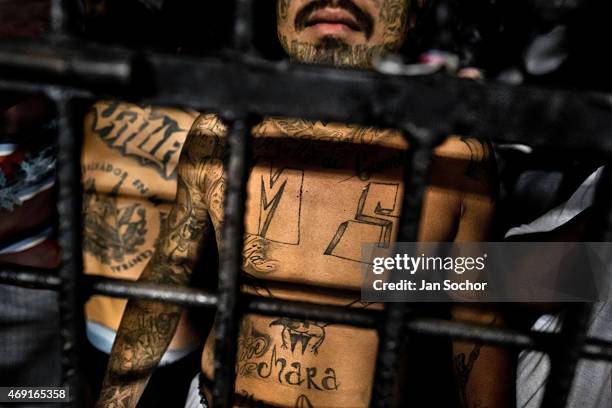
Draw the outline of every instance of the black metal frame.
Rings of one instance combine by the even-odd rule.
[[[107,49],[76,41],[66,31],[68,0],[51,1],[51,32],[46,42],[0,41],[0,90],[43,91],[56,103],[59,120],[58,159],[58,186],[59,238],[64,258],[57,277],[33,270],[0,270],[0,283],[59,290],[64,382],[73,389],[73,406],[81,406],[79,351],[83,333],[82,291],[118,297],[149,299],[197,307],[217,308],[214,404],[219,407],[230,406],[233,396],[237,328],[241,313],[278,315],[379,329],[380,343],[371,406],[390,407],[395,367],[401,345],[412,334],[424,334],[484,342],[505,347],[546,351],[552,356],[552,369],[544,400],[544,407],[564,407],[577,362],[580,358],[612,360],[612,343],[585,337],[588,306],[570,308],[561,334],[522,332],[414,316],[408,304],[388,304],[384,312],[328,306],[239,295],[238,278],[241,262],[244,207],[248,174],[249,136],[253,119],[267,115],[280,115],[390,127],[403,130],[411,146],[405,176],[408,194],[404,199],[399,241],[416,241],[423,197],[432,150],[447,135],[455,132],[492,137],[496,142],[518,142],[596,154],[608,162],[612,156],[612,101],[605,95],[483,84],[436,75],[418,78],[269,62],[256,57],[252,41],[253,0],[237,0],[233,50],[221,58],[195,58],[136,52],[125,49]],[[81,243],[81,191],[79,167],[80,144],[72,131],[71,99],[79,97],[91,98],[102,89],[113,96],[217,111],[229,125],[228,184],[225,203],[224,248],[220,258],[219,290],[216,294],[194,289],[82,276]],[[612,234],[612,178],[607,171],[598,187],[596,202],[599,214],[598,237],[609,242]],[[244,80],[236,87],[237,77]]]

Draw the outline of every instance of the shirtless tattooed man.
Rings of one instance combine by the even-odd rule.
[[[403,157],[408,146],[399,131],[268,116],[253,129],[253,158],[249,181],[243,256],[244,291],[264,296],[351,307],[384,307],[360,304],[361,265],[360,249],[363,242],[389,246],[396,238],[403,194]],[[244,316],[240,325],[236,374],[236,406],[309,407],[363,407],[369,405],[378,339],[376,331],[282,317]],[[277,23],[279,40],[292,61],[369,68],[375,56],[399,50],[413,19],[412,1],[401,0],[277,0]],[[162,231],[157,250],[139,280],[187,286],[198,254],[206,245],[220,245],[226,175],[222,163],[226,153],[226,127],[216,115],[204,114],[197,119],[188,136],[179,161],[177,200]],[[486,143],[470,138],[451,137],[436,150],[421,222],[420,241],[485,241],[494,207],[494,187],[491,166],[492,154]],[[129,302],[115,342],[98,407],[134,407],[148,380],[174,333],[181,314],[181,307],[138,300]],[[509,407],[512,397],[494,384],[510,384],[514,379],[504,375],[507,359],[503,352],[473,344],[455,343],[453,349],[461,402],[468,407]],[[202,372],[208,381],[213,382],[213,343],[211,335],[203,351]],[[492,323],[493,314],[458,308],[454,317]]]

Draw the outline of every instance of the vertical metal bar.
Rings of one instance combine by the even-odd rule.
[[[245,53],[250,53],[254,51],[253,28],[253,20],[254,16],[253,11],[253,0],[236,0],[235,5],[235,17],[233,35],[233,48],[238,51]]]
[[[62,263],[59,269],[61,284],[59,291],[60,329],[60,337],[62,344],[62,383],[70,387],[72,406],[79,407],[84,405],[80,357],[82,351],[84,327],[83,305],[80,297],[79,283],[83,268],[81,241],[82,234],[81,219],[82,197],[80,171],[80,144],[76,141],[72,128],[73,124],[70,97],[62,90],[53,90],[49,92],[56,105],[58,121],[57,154],[57,174],[58,190],[57,207],[59,222],[59,234],[58,239],[62,252]]]
[[[588,328],[588,323],[590,318],[591,304],[573,304],[569,306],[564,317],[562,330],[559,335],[556,349],[550,354],[551,362],[551,367],[546,386],[545,394],[541,406],[545,408],[561,408],[566,407],[576,369],[586,337],[586,332]]]
[[[52,37],[56,38],[60,38],[64,36],[67,32],[68,16],[66,0],[51,0],[50,5],[50,10],[49,33]]]
[[[82,201],[80,163],[80,143],[76,143],[72,127],[73,123],[70,96],[60,89],[51,89],[48,93],[49,97],[54,100],[56,108],[58,132],[56,143],[57,149],[57,207],[59,223],[58,240],[62,253],[62,261],[59,271],[59,276],[61,283],[59,290],[60,335],[61,347],[62,385],[69,387],[71,401],[68,406],[77,407],[84,406],[84,384],[79,356],[83,353],[83,335],[85,331],[83,304],[78,285],[83,269],[81,241],[82,233],[81,219]],[[67,0],[51,0],[49,6],[49,24],[47,36],[51,42],[56,43],[66,39],[68,21]]]
[[[242,262],[242,254],[246,192],[246,185],[248,178],[248,156],[250,140],[250,127],[245,119],[239,119],[230,124],[228,134],[229,158],[225,169],[227,183],[226,188],[224,212],[224,223],[222,233],[223,241],[220,257],[218,306],[216,318],[215,333],[215,386],[213,392],[213,406],[218,407],[231,407],[234,393],[235,371],[235,363],[237,348],[237,331],[239,319],[237,312],[237,299],[239,291],[238,278]]]
[[[408,315],[408,306],[404,303],[388,303],[385,308],[385,316],[382,330],[380,331],[376,370],[370,406],[380,408],[391,407],[393,400],[393,387],[400,355],[401,344],[406,340],[406,327]],[[419,146],[415,140],[411,140],[411,149],[408,153],[408,158],[404,173],[404,197],[400,222],[400,230],[398,236],[398,242],[414,242],[418,240],[419,225],[425,191],[431,162],[432,148],[424,145]]]
[[[237,311],[237,299],[239,295],[238,279],[242,262],[242,254],[246,197],[246,187],[249,169],[248,158],[250,139],[250,126],[245,118],[234,119],[229,127],[228,138],[229,156],[225,171],[227,180],[224,210],[224,221],[222,234],[223,242],[220,252],[218,303],[215,328],[215,385],[213,391],[213,406],[218,407],[233,407],[235,376],[235,362],[237,350],[237,331],[240,317]],[[253,0],[236,0],[232,44],[234,51],[245,54],[253,53]],[[240,100],[235,100],[236,105],[240,105]]]

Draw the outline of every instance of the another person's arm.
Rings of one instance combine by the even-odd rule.
[[[425,203],[423,224],[428,227],[421,230],[420,241],[437,241],[452,240],[456,242],[478,242],[487,241],[494,212],[497,188],[496,179],[496,169],[493,157],[493,151],[488,143],[472,138],[452,138],[440,147],[432,165],[431,186]],[[500,348],[485,346],[480,343],[454,341],[453,346],[453,364],[461,407],[478,408],[502,408],[514,406],[514,362],[512,353]],[[503,315],[491,305],[457,304],[452,307],[453,320],[488,325],[504,326]]]
[[[154,255],[138,281],[185,286],[189,283],[191,273],[203,245],[210,239],[214,238],[213,228],[204,202],[202,185],[208,163],[212,160],[205,152],[196,121],[188,137],[179,162],[177,195],[176,202],[163,229]],[[129,300],[114,343],[97,407],[135,407],[153,370],[157,365],[173,337],[183,309],[176,305],[139,300]]]
[[[453,364],[458,391],[458,395],[461,406],[465,408],[509,408],[515,406],[515,358],[513,353],[504,348],[487,346],[479,342],[469,342],[453,341]],[[493,152],[490,146],[472,139],[467,141],[472,157],[466,168],[461,200],[461,210],[455,242],[478,242],[487,241],[494,213],[497,185],[496,168],[493,161]],[[506,323],[503,315],[495,305],[485,304],[455,304],[452,310],[452,316],[455,321],[469,322],[483,325],[503,327]]]

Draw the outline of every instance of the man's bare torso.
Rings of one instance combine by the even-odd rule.
[[[361,243],[374,243],[386,248],[396,239],[403,194],[403,164],[407,144],[399,132],[295,120],[267,119],[254,129],[252,170],[247,187],[248,192],[243,259],[244,290],[258,295],[355,307],[381,307],[360,303],[359,292],[362,274]],[[275,406],[307,407],[314,406],[354,407],[368,406],[375,363],[377,337],[374,331],[280,317],[274,318],[249,315],[241,323],[238,347],[236,391],[237,405],[248,406],[259,401]],[[187,149],[193,163],[199,163],[194,179],[199,186],[219,244],[223,217],[223,197],[225,182],[222,168],[225,128],[214,115],[200,117],[192,130]],[[422,240],[453,240],[454,227],[448,218],[460,211],[460,197],[447,188],[433,185],[428,189]],[[450,140],[437,150],[440,157],[471,159],[469,144],[455,139]],[[203,355],[202,368],[208,379],[213,376],[211,335]],[[454,168],[446,178],[452,180]]]

